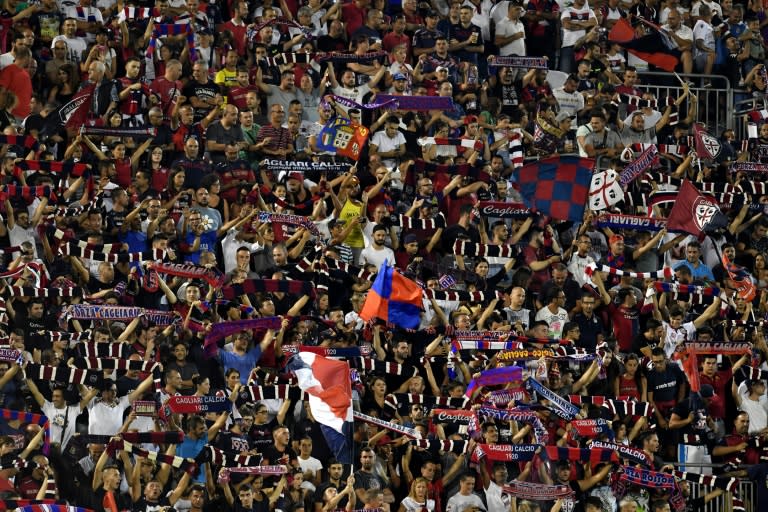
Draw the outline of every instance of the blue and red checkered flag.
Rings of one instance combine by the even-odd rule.
[[[544,159],[537,162],[526,165],[515,171],[515,178],[520,187],[519,191],[524,201],[527,206],[555,219],[578,222],[582,220],[586,202],[588,198],[595,160],[573,156],[562,156]]]

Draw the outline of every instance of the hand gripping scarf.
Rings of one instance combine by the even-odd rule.
[[[224,483],[229,481],[231,473],[235,473],[255,475],[282,475],[288,473],[288,468],[283,465],[270,465],[268,466],[234,467],[230,468],[224,468],[219,474],[219,482]]]
[[[280,330],[282,321],[280,317],[265,317],[261,318],[240,320],[215,323],[205,338],[204,343],[204,348],[208,354],[209,350],[214,348],[216,343],[220,340],[245,330],[262,329]]]
[[[216,269],[193,265],[185,264],[179,264],[156,262],[148,264],[149,268],[159,273],[191,279],[199,279],[204,281],[214,288],[221,288],[225,281],[226,277]]]
[[[566,499],[573,498],[574,494],[573,490],[567,485],[548,485],[514,480],[501,487],[502,491],[517,498],[536,501],[554,501],[560,499]]]
[[[528,387],[543,399],[547,400],[549,404],[547,407],[557,415],[566,420],[571,421],[579,412],[579,408],[566,400],[547,388],[536,380],[529,377],[526,381],[526,387]]]
[[[155,24],[154,29],[151,35],[146,52],[146,57],[151,57],[154,53],[158,39],[165,36],[174,35],[186,35],[186,39],[189,52],[189,59],[194,62],[197,58],[197,54],[195,50],[195,45],[194,32],[191,24],[169,24]]]
[[[610,450],[614,450],[618,453],[620,457],[629,460],[629,461],[649,467],[652,465],[652,461],[644,451],[621,444],[597,441],[592,441],[591,446],[595,448]]]
[[[260,292],[265,293],[281,292],[293,295],[306,295],[313,298],[315,297],[315,289],[314,284],[310,281],[305,281],[281,279],[252,279],[239,283],[222,288],[222,294],[225,299],[229,300],[233,300],[243,295]]]
[[[502,410],[485,407],[482,407],[476,411],[478,416],[492,418],[501,421],[516,421],[529,424],[533,427],[534,433],[534,439],[535,443],[544,445],[548,443],[549,437],[548,432],[541,421],[536,414],[531,411],[523,409],[514,409]]]
[[[536,444],[515,444],[511,445],[495,444],[487,444],[479,443],[476,449],[479,458],[485,457],[489,460],[493,461],[512,462],[530,461],[534,458],[536,451],[541,446]]]
[[[120,439],[120,440],[111,440],[107,446],[107,451],[113,458],[116,451],[121,450],[146,458],[153,461],[167,464],[175,468],[180,469],[190,474],[197,473],[197,464],[191,459],[187,459],[182,457],[163,454],[158,452],[145,450],[127,441]]]
[[[466,397],[471,397],[475,391],[480,386],[486,386],[503,385],[512,382],[518,382],[522,380],[522,368],[514,366],[496,368],[484,371],[470,382],[465,393]]]

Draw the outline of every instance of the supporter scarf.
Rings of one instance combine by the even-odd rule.
[[[283,465],[271,465],[267,466],[236,467],[228,468],[224,468],[219,474],[219,482],[222,483],[229,482],[230,478],[230,473],[240,473],[254,475],[282,475],[288,473],[288,468]]]
[[[81,133],[89,135],[102,136],[127,137],[131,137],[135,138],[146,137],[154,138],[157,134],[157,128],[148,126],[144,127],[126,127],[122,128],[102,127],[84,125],[81,129]]]
[[[416,159],[413,167],[416,172],[432,172],[445,174],[453,176],[458,175],[470,177],[478,181],[489,183],[492,181],[491,176],[480,168],[475,167],[469,164],[450,165],[430,163],[420,159]],[[411,172],[408,176],[412,176]]]
[[[754,328],[768,326],[768,321],[764,320],[755,321],[735,320],[724,320],[731,326],[740,326]]]
[[[261,211],[258,215],[259,222],[264,223],[279,223],[299,226],[304,228],[317,237],[321,236],[320,235],[318,228],[310,218],[296,215]]]
[[[329,269],[338,270],[351,276],[363,280],[374,281],[376,275],[371,273],[360,267],[348,264],[342,261],[331,259],[333,258],[325,258],[325,263],[320,263],[316,265],[316,271],[321,274],[329,274]],[[307,264],[305,260],[296,265],[302,271],[307,272],[312,263]]]
[[[739,479],[735,478],[722,477],[710,475],[705,475],[675,470],[673,473],[674,476],[682,480],[696,483],[700,485],[718,488],[728,492],[737,492],[739,483]]]
[[[685,351],[695,351],[698,355],[707,354],[740,355],[749,352],[751,349],[751,344],[748,342],[685,342],[683,345]]]
[[[14,169],[14,175],[18,177],[21,172],[28,171],[45,171],[56,174],[62,173],[69,176],[76,177],[85,176],[88,170],[88,165],[81,163],[54,161],[28,160],[24,160],[16,163]]]
[[[484,417],[489,417],[503,422],[512,421],[516,421],[526,423],[531,425],[534,431],[534,441],[538,444],[544,445],[548,443],[549,437],[548,432],[539,418],[534,412],[523,409],[512,409],[502,410],[486,407],[482,407],[477,410],[477,414]]]
[[[658,282],[653,283],[654,288],[659,292],[685,293],[693,295],[704,296],[710,296],[715,297],[720,295],[721,290],[716,287],[706,287],[695,285],[689,285],[677,283]]]
[[[199,465],[209,462],[215,466],[232,467],[240,465],[245,466],[258,466],[263,458],[260,455],[252,456],[243,455],[232,452],[221,450],[207,444],[194,460]]]
[[[103,386],[103,374],[98,371],[92,371],[80,369],[75,369],[64,366],[53,366],[33,364],[28,364],[25,370],[28,377],[38,380],[53,382],[64,382],[91,386],[101,389]]]
[[[391,99],[384,101],[380,101],[378,94],[376,98],[377,102],[361,104],[347,97],[336,95],[335,94],[330,96],[333,101],[347,108],[353,108],[363,110],[373,110],[388,107],[393,107],[395,103],[395,99]]]
[[[284,172],[288,173],[297,172],[305,172],[314,170],[336,174],[346,173],[350,168],[350,164],[327,162],[300,161],[273,159],[275,158],[268,158],[261,161],[261,167],[274,172]]]
[[[225,283],[225,277],[221,272],[214,268],[208,268],[200,266],[187,264],[178,264],[158,262],[153,262],[148,267],[159,273],[191,279],[199,279],[204,281],[214,288],[219,288]]]
[[[130,370],[144,372],[150,372],[160,365],[153,361],[133,360],[118,358],[83,357],[81,358],[74,358],[73,363],[76,368],[96,370]]]
[[[298,380],[294,374],[289,374],[269,372],[259,367],[255,367],[251,372],[249,376],[248,383],[260,381],[264,384],[276,384],[278,383],[293,386],[298,385]]]
[[[550,485],[519,481],[520,480],[513,480],[501,487],[503,492],[521,499],[540,501],[554,501],[560,499],[572,499],[574,495],[573,489],[566,485]]]
[[[62,310],[60,314],[60,318],[73,319],[96,320],[131,320],[140,316],[145,312],[144,308],[136,307],[99,305],[89,304],[71,304]]]
[[[189,52],[189,57],[191,61],[195,61],[197,57],[195,49],[195,42],[193,29],[191,24],[163,24],[157,23],[154,27],[146,52],[146,57],[153,57],[158,39],[165,36],[174,35],[182,35],[186,34],[186,39]]]
[[[219,322],[213,325],[211,329],[206,336],[204,342],[204,348],[207,353],[210,346],[215,347],[216,342],[227,337],[242,331],[259,329],[270,330],[279,330],[281,326],[282,321],[280,317],[265,317],[263,318],[249,319],[223,322]]]
[[[431,412],[430,421],[438,423],[467,424],[474,415],[475,413],[467,410],[447,409],[433,409]]]
[[[586,437],[592,437],[606,435],[613,439],[613,433],[607,421],[603,419],[575,419],[570,422],[573,428],[579,436]]]
[[[654,412],[653,406],[648,402],[639,402],[631,400],[620,400],[608,399],[601,405],[609,410],[612,415],[617,415],[621,418],[628,416],[637,416],[652,417]]]
[[[502,406],[507,405],[513,402],[528,400],[528,397],[525,391],[521,388],[514,388],[510,389],[494,390],[483,396],[484,402],[492,406]]]
[[[541,57],[524,57],[514,55],[510,56],[495,56],[487,62],[489,67],[506,67],[532,69],[548,69],[548,59]]]
[[[21,365],[23,362],[23,356],[21,352],[17,350],[13,349],[4,348],[0,348],[0,361],[15,363]]]
[[[442,146],[450,146],[461,147],[481,151],[483,148],[483,142],[478,140],[459,138],[447,138],[423,137],[418,139],[419,146],[433,145]]]
[[[312,27],[305,27],[295,21],[284,18],[273,18],[256,25],[254,25],[248,28],[247,38],[250,42],[264,27],[275,25],[296,28],[303,32],[307,39],[313,39],[312,31]]]
[[[17,411],[8,409],[0,409],[0,417],[6,420],[19,420],[23,423],[33,423],[39,425],[45,431],[44,436],[44,441],[42,449],[43,453],[47,455],[48,454],[51,440],[50,435],[50,424],[48,418],[41,414],[29,413],[21,411]]]
[[[263,58],[268,66],[279,66],[287,64],[309,64],[312,60],[312,54],[300,52],[285,52],[281,53],[278,53],[270,57]]]
[[[354,412],[354,418],[361,420],[367,423],[377,425],[393,432],[401,434],[413,439],[421,439],[421,434],[417,430],[371,416],[355,411]]]
[[[631,484],[643,487],[658,488],[673,491],[676,485],[674,476],[665,473],[637,468],[630,466],[622,466],[623,473],[620,478]]]
[[[536,444],[515,444],[511,445],[493,444],[495,445],[479,443],[477,447],[478,458],[486,457],[489,461],[516,462],[529,461],[533,459],[536,451],[541,446]]]
[[[286,280],[264,279],[251,279],[243,282],[224,287],[222,290],[223,297],[228,300],[233,300],[243,295],[255,293],[266,293],[281,292],[292,295],[307,295],[311,297],[316,297],[314,284],[310,281]]]
[[[511,203],[496,201],[480,201],[477,205],[478,210],[482,216],[487,217],[509,219],[524,219],[530,217],[532,214],[528,207],[521,203]]]
[[[428,299],[433,299],[441,301],[469,301],[475,303],[486,303],[495,298],[501,299],[503,296],[501,292],[496,290],[493,290],[485,292],[479,291],[471,292],[460,290],[437,290],[428,288],[423,290],[424,296]]]
[[[37,336],[41,336],[46,340],[52,342],[66,340],[71,342],[76,341],[90,341],[93,334],[91,330],[86,330],[81,332],[48,331],[37,334]]]
[[[415,404],[424,405],[430,408],[435,406],[446,407],[457,409],[463,409],[469,404],[469,400],[465,398],[454,398],[442,396],[438,397],[430,395],[401,393],[391,393],[385,396],[385,405],[397,410],[400,404]]]
[[[265,386],[251,385],[241,387],[238,397],[238,404],[249,403],[253,403],[265,400],[291,400],[295,402],[306,398],[306,393],[299,388],[283,384],[278,385]]]
[[[316,54],[315,60],[318,62],[330,61],[336,63],[363,62],[390,56],[386,51],[377,51],[375,52],[368,52],[363,54],[359,54],[343,52],[332,52]]]
[[[768,380],[768,371],[757,368],[751,367],[742,366],[741,371],[742,375],[747,379],[756,380]]]
[[[160,12],[157,9],[153,8],[125,7],[122,12],[119,16],[119,21],[122,21],[122,19],[129,20],[143,20],[152,17],[156,17],[160,16]]]
[[[593,448],[571,448],[551,446],[545,446],[545,452],[550,460],[560,461],[564,460],[589,463],[593,465],[603,462],[614,462],[618,463],[619,459],[615,451],[611,449]]]
[[[729,171],[732,173],[744,172],[751,173],[768,173],[768,164],[755,162],[733,162],[729,168]]]
[[[439,228],[446,228],[446,220],[443,214],[439,213],[436,217],[428,219],[422,219],[401,215],[398,218],[399,225],[404,229],[413,229],[434,231]]]
[[[500,362],[507,362],[527,360],[537,360],[542,358],[553,357],[555,356],[555,352],[551,348],[533,349],[517,348],[519,349],[507,350],[501,352],[496,355],[496,360]]]
[[[510,350],[518,348],[518,343],[507,341],[501,341],[509,339],[511,333],[508,331],[472,331],[460,330],[454,332],[452,335],[454,339],[451,344],[452,351],[461,350]]]
[[[78,344],[75,347],[78,353],[87,358],[114,358],[127,359],[130,351],[130,345],[118,342],[111,343],[105,343],[87,342]]]
[[[637,279],[671,279],[674,274],[672,267],[666,267],[660,270],[652,272],[632,272],[623,270],[605,265],[599,266],[593,263],[589,263],[585,269],[585,274],[588,276],[592,276],[595,271],[607,273],[614,275],[631,277]],[[658,282],[654,284],[669,284],[671,283],[660,283]],[[719,295],[719,289],[718,292],[714,295]],[[677,285],[681,287],[686,285]]]
[[[667,223],[666,219],[621,214],[603,213],[595,221],[596,226],[602,228],[608,227],[612,229],[635,229],[647,231],[659,231],[666,228]]]
[[[67,244],[63,244],[59,249],[59,254],[66,256],[74,256],[91,260],[96,261],[114,263],[136,263],[146,261],[152,261],[164,258],[167,252],[158,249],[131,253],[103,253]]]
[[[385,361],[381,361],[377,359],[362,357],[351,361],[355,366],[356,368],[364,370],[366,372],[374,372],[391,375],[406,376],[410,375],[412,377],[417,375],[418,371],[416,367],[408,365],[404,365]]]
[[[649,467],[652,465],[652,460],[650,460],[647,454],[642,450],[621,444],[597,441],[592,441],[591,447],[608,450],[613,450],[619,453],[619,456],[630,461],[636,463]]]
[[[664,100],[660,101],[654,98],[647,99],[637,96],[625,94],[619,94],[619,99],[620,103],[626,104],[634,107],[643,108],[647,107],[655,109],[660,106],[674,106],[676,99],[668,95]]]
[[[156,445],[175,444],[179,444],[183,442],[185,434],[181,431],[164,431],[142,432],[121,432],[120,436],[123,440],[133,444],[152,444]],[[113,436],[107,435],[84,434],[78,437],[85,443],[92,443],[106,445],[110,442]]]
[[[8,499],[0,501],[0,510],[8,510],[21,509],[28,506],[33,505],[55,505],[55,499],[44,499],[40,500],[26,499],[11,500]]]
[[[384,94],[377,94],[376,97],[377,102],[385,102],[394,101],[389,106],[396,110],[405,111],[420,111],[439,110],[444,111],[451,110],[455,107],[451,97],[431,96],[390,95]]]
[[[80,287],[68,288],[39,288],[27,286],[21,287],[12,286],[5,289],[10,297],[42,297],[46,298],[63,297],[86,297],[86,290]]]
[[[15,458],[12,462],[5,464],[0,464],[0,470],[8,470],[10,469],[19,471],[25,469],[38,467],[38,464],[31,460],[19,458]],[[0,504],[2,504],[1,500]]]
[[[40,500],[42,503],[18,507],[15,512],[95,512],[94,510],[86,508],[59,504],[50,504],[48,503],[56,500],[51,499]]]
[[[0,200],[9,200],[15,198],[22,199],[43,198],[45,197],[55,201],[56,196],[50,186],[32,186],[10,185],[6,185],[0,188]],[[5,248],[6,252],[11,252],[9,248]]]
[[[39,148],[39,142],[34,136],[28,135],[0,135],[0,145],[20,146],[28,150],[32,150],[37,151]]]
[[[113,457],[117,450],[122,450],[155,462],[165,463],[175,468],[183,470],[191,475],[197,473],[197,464],[190,459],[186,459],[182,457],[163,454],[156,451],[151,451],[143,449],[132,443],[121,439],[110,441],[106,448],[109,454]]]
[[[473,257],[493,257],[516,258],[519,254],[519,249],[514,245],[502,245],[482,244],[470,242],[463,240],[457,240],[454,245],[453,250],[455,255],[461,255]]]
[[[191,413],[196,414],[212,412],[223,412],[231,410],[232,403],[226,396],[171,396],[166,403],[173,413],[180,413],[187,414]]]
[[[296,354],[300,352],[310,352],[327,357],[348,359],[370,355],[370,353],[366,354],[363,354],[363,347],[351,347],[339,348],[316,346],[310,346],[304,345],[300,346],[290,345],[283,345],[282,348],[283,354],[287,356]]]
[[[502,385],[511,382],[518,382],[522,380],[522,368],[515,366],[510,366],[506,367],[501,367],[483,371],[470,382],[465,392],[466,397],[472,397],[474,393],[479,386],[487,386]]]
[[[573,419],[579,412],[579,408],[564,399],[534,379],[529,377],[526,381],[526,387],[528,387],[537,393],[539,397],[547,400],[549,404],[547,407],[553,412],[562,418],[569,421]]]
[[[566,133],[561,130],[557,127],[550,124],[540,113],[535,120],[534,133],[534,148],[545,152],[546,153],[551,153],[555,151],[560,141],[565,137]]]
[[[652,145],[647,148],[633,161],[625,166],[619,175],[619,181],[624,190],[633,181],[644,173],[649,168],[659,162],[658,150],[655,145]]]
[[[456,454],[463,454],[467,452],[468,445],[468,441],[455,441],[447,440],[425,439],[411,439],[410,442],[413,446],[427,450],[449,452]]]

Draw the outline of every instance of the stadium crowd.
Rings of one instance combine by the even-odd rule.
[[[7,0],[0,15],[0,139],[2,272],[0,279],[0,509],[7,510],[213,511],[610,512],[703,510],[707,502],[755,512],[768,502],[768,410],[765,320],[768,309],[768,223],[765,186],[768,122],[743,142],[725,126],[709,126],[715,137],[692,130],[702,108],[732,112],[734,106],[697,98],[726,77],[738,100],[755,99],[750,121],[762,122],[768,18],[763,1],[609,0],[594,6],[585,1],[385,0],[232,1]],[[345,443],[331,442],[286,365],[293,354],[306,351],[350,361],[356,417]],[[633,170],[623,186],[574,205],[578,219],[528,207],[531,184],[520,181],[521,169],[545,170],[541,162],[612,169],[605,182]],[[403,298],[376,275],[388,264],[423,288],[419,317],[368,319],[365,303],[384,293],[391,306]],[[719,207],[691,209],[688,220],[713,229],[667,231],[665,221],[685,180],[718,199]],[[669,72],[660,79],[680,91],[678,98],[655,98],[643,82],[643,71],[667,69],[667,58],[686,81]],[[561,202],[576,183],[542,180],[535,194]],[[737,478],[756,482],[750,495],[735,495]],[[659,156],[634,172],[651,145]]]

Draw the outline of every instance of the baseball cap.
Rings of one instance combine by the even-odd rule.
[[[614,234],[609,239],[609,245],[613,245],[615,243],[624,241],[624,237],[622,235]]]
[[[574,118],[575,118],[575,116],[566,112],[561,112],[557,114],[556,118],[555,118],[557,123],[560,123],[566,120],[570,120]]]
[[[289,172],[287,179],[293,179],[298,181],[303,182],[304,179],[302,174],[298,172],[291,172],[290,174]]]
[[[418,236],[412,233],[408,233],[404,238],[404,244],[406,245],[411,243],[418,242]]]
[[[708,384],[702,384],[700,388],[700,394],[702,398],[712,398],[715,394],[714,387]]]
[[[404,74],[400,73],[395,73],[393,77],[393,80],[397,81],[398,80],[407,80],[407,78]]]

